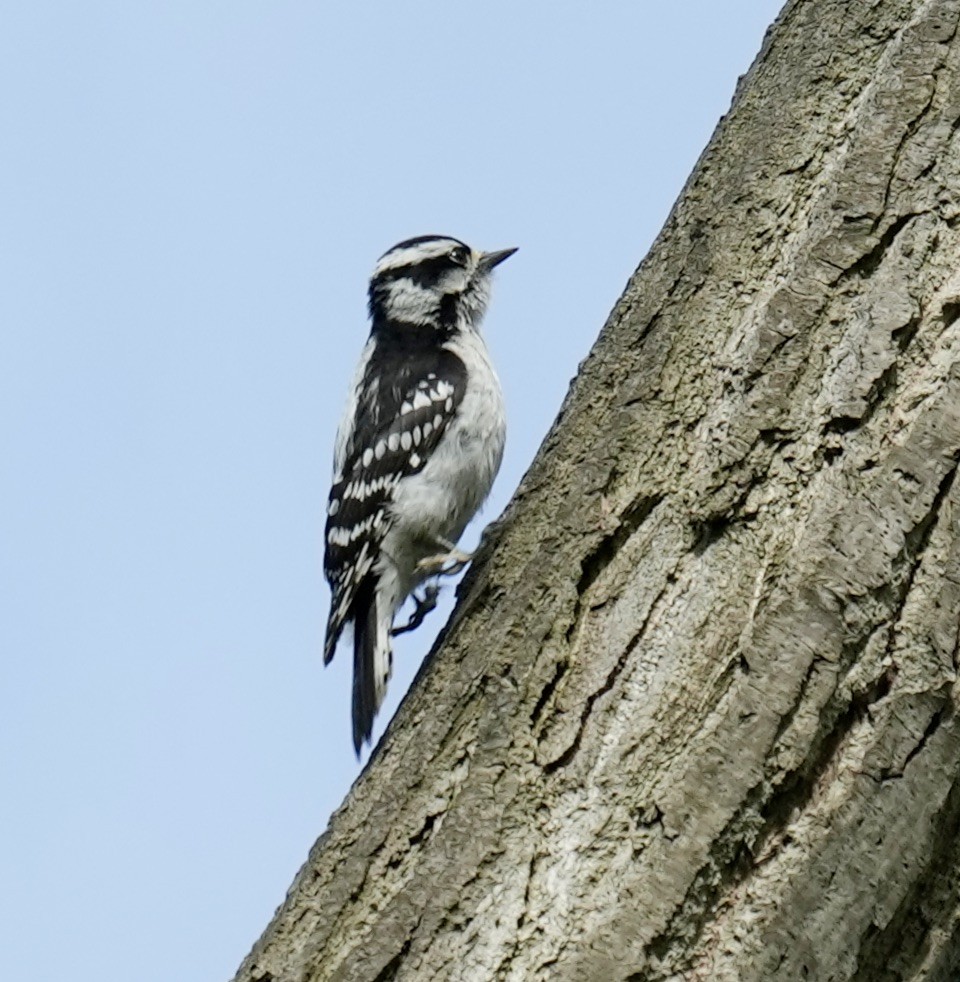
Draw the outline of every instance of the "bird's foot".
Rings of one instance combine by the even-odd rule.
[[[445,552],[422,559],[417,565],[417,570],[423,573],[439,576],[452,576],[457,574],[471,562],[475,554],[465,552],[452,545]]]
[[[414,630],[419,627],[427,615],[436,608],[440,589],[438,583],[429,583],[424,586],[424,594],[422,598],[415,593],[412,595],[415,605],[415,609],[407,623],[400,627],[393,627],[390,635],[395,636]]]

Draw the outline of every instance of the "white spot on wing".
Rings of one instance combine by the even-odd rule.
[[[348,545],[352,538],[352,529],[338,526],[332,526],[328,533],[328,542],[334,545],[342,547]]]
[[[428,408],[431,404],[431,399],[424,391],[418,390],[414,396],[413,401],[413,409]]]

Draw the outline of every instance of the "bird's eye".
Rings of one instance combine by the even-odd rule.
[[[450,261],[455,264],[461,266],[466,266],[468,259],[468,252],[463,246],[456,246],[449,254]]]

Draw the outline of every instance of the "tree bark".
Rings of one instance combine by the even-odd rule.
[[[346,980],[952,980],[960,977],[960,732],[955,708],[960,610],[960,220],[960,0],[791,0],[776,23],[663,230],[612,314],[521,487],[463,585],[457,610],[369,765],[313,850],[273,921],[235,977],[240,982]]]

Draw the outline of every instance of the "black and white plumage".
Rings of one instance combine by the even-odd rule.
[[[382,702],[392,667],[391,639],[395,615],[413,590],[432,574],[444,572],[443,561],[489,493],[501,461],[505,437],[505,420],[501,388],[478,329],[488,302],[492,269],[516,250],[482,253],[449,236],[425,236],[403,241],[384,254],[377,263],[369,287],[370,336],[361,356],[337,438],[325,538],[325,574],[332,592],[324,655],[327,664],[346,625],[353,625],[354,671],[352,708],[354,749],[371,738],[373,720]]]

